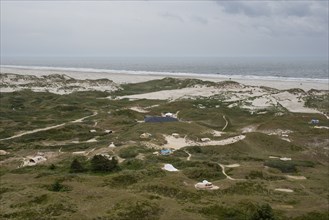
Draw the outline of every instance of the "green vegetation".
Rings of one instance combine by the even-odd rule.
[[[272,161],[267,161],[263,164],[266,166],[278,169],[282,172],[285,173],[293,173],[297,172],[297,168],[298,166],[303,167],[314,167],[314,162],[310,161],[288,161],[274,160],[270,160]]]
[[[116,158],[117,157],[111,157],[113,158],[109,159],[105,156],[101,155],[96,155],[92,158],[91,163],[91,170],[95,172],[112,172],[118,169],[118,162]]]
[[[220,83],[204,82],[197,80],[181,80],[167,78],[148,82],[122,85],[122,89],[113,93],[99,92],[77,92],[65,95],[59,95],[48,93],[36,93],[29,90],[0,94],[0,139],[24,132],[56,125],[63,125],[49,130],[36,132],[0,142],[0,149],[10,153],[6,155],[0,155],[1,165],[0,169],[1,183],[0,192],[1,206],[0,219],[133,219],[193,219],[293,219],[298,220],[327,219],[328,192],[327,188],[328,176],[328,129],[314,129],[308,122],[313,118],[320,118],[320,125],[326,126],[327,121],[323,115],[290,113],[278,106],[268,110],[266,114],[253,114],[238,107],[229,108],[230,102],[224,102],[224,94],[211,97],[170,101],[150,100],[107,99],[106,97],[157,91],[164,89],[175,89],[198,85],[223,87],[235,84],[231,82]],[[165,135],[171,135],[177,132],[181,138],[185,137],[190,141],[199,141],[206,137],[212,140],[221,140],[243,134],[246,138],[232,144],[217,146],[190,146],[179,149],[167,156],[155,155],[166,142]],[[146,115],[160,115],[165,112],[179,112],[180,121],[171,123],[140,123]],[[327,96],[311,90],[305,103],[309,106],[323,110],[326,105]],[[22,163],[22,158],[32,157],[43,154],[47,160],[35,166],[18,168]],[[218,186],[219,190],[196,190],[195,183],[207,180]],[[221,131],[225,125],[224,114],[229,123],[222,136],[213,136],[213,130]],[[179,172],[170,172],[160,169],[167,163],[172,164]],[[290,142],[283,140],[282,134],[267,135],[280,130],[286,131]],[[276,188],[292,189],[293,193],[277,192]],[[144,113],[132,110],[131,107],[141,107],[148,111]],[[248,126],[254,127],[253,132],[243,133],[242,130]],[[141,133],[149,133],[153,135],[146,139],[140,138]],[[228,179],[219,164],[225,165],[225,173],[235,180]],[[280,161],[280,157],[291,157],[292,161]],[[108,147],[113,141],[114,147]],[[104,132],[111,129],[112,133]],[[278,116],[278,111],[284,115]],[[75,122],[84,117],[88,118]],[[274,159],[268,156],[278,157]]]

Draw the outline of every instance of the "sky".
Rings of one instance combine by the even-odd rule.
[[[1,0],[1,56],[131,56],[218,56],[222,57],[249,56],[315,56],[328,57],[328,1],[300,1],[296,0],[284,1],[151,1],[45,1],[11,1]]]

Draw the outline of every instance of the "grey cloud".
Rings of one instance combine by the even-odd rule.
[[[180,16],[176,14],[168,12],[164,12],[166,13],[161,13],[160,15],[165,18],[166,18],[177,21],[184,22],[184,19]]]
[[[266,3],[260,2],[244,2],[246,1],[241,2],[237,1],[216,1],[224,10],[225,12],[233,14],[244,14],[248,16],[264,16],[268,15],[271,11],[270,12],[270,8],[267,7]]]
[[[223,9],[225,12],[233,14],[243,14],[247,16],[255,17],[260,16],[289,16],[304,17],[312,15],[312,14],[317,13],[312,9],[314,5],[325,5],[326,3],[314,1],[216,1]]]
[[[191,20],[205,25],[206,24],[208,24],[208,19],[205,18],[200,16],[193,16],[192,15]]]

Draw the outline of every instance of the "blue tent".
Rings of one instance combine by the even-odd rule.
[[[160,151],[161,155],[168,155],[172,153],[173,152],[169,149],[163,149]]]

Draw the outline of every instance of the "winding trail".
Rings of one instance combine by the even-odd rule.
[[[188,151],[184,150],[184,152],[186,152],[188,154],[187,161],[190,161],[191,156],[192,156]]]
[[[37,133],[37,132],[49,130],[56,128],[61,127],[67,124],[72,123],[77,123],[81,122],[85,119],[96,115],[99,113],[95,112],[93,113],[95,114],[88,116],[86,116],[82,118],[72,121],[64,123],[58,125],[50,126],[49,127],[36,129],[29,131],[24,132],[13,136],[1,139],[0,140],[0,141],[13,139],[19,137],[29,134]]]
[[[228,122],[225,116],[226,115],[223,115],[223,119],[224,119],[226,123],[222,130],[223,132],[225,130],[228,125]]]
[[[227,179],[235,181],[238,180],[246,180],[244,179],[236,179],[231,177],[226,174],[225,169],[226,166],[222,164],[218,163],[218,165],[222,168],[222,172],[227,178]],[[236,167],[234,163],[234,166],[227,165],[227,167]]]

